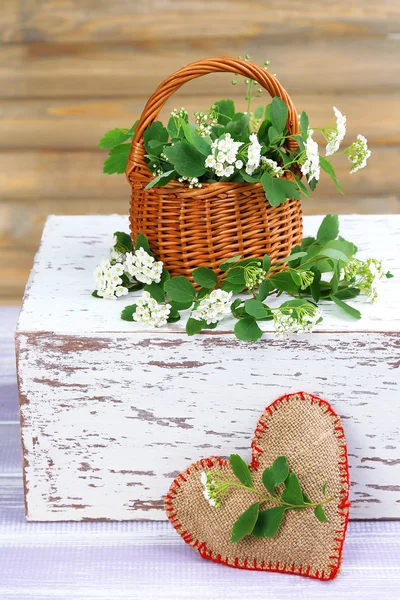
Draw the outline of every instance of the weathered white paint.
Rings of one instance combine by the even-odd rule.
[[[238,342],[232,333],[232,323],[229,319],[218,329],[189,339],[183,331],[184,322],[151,332],[119,319],[120,309],[133,301],[132,297],[115,302],[91,298],[91,273],[106,251],[114,230],[127,230],[127,218],[113,215],[108,217],[51,217],[47,223],[18,324],[17,342],[28,520],[133,519],[163,519],[162,498],[176,472],[203,456],[236,452],[250,459],[249,443],[257,420],[265,406],[281,394],[303,390],[325,397],[341,415],[347,433],[352,481],[352,518],[400,518],[399,404],[400,324],[398,301],[400,294],[399,277],[383,283],[380,302],[376,305],[355,301],[365,316],[360,322],[342,316],[335,306],[323,307],[327,316],[314,334],[277,340],[267,324],[265,337],[257,343]],[[341,234],[359,245],[362,255],[384,258],[386,267],[395,273],[397,258],[400,254],[399,236],[400,216],[362,217],[341,217]],[[305,234],[315,234],[321,217],[305,217]]]

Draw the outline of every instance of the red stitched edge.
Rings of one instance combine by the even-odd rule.
[[[168,517],[176,531],[181,535],[185,542],[197,550],[203,558],[232,567],[247,570],[267,571],[294,574],[325,581],[335,579],[341,564],[343,548],[349,519],[349,510],[344,510],[350,507],[349,497],[350,483],[346,440],[343,428],[340,423],[340,418],[328,402],[312,394],[307,394],[311,399],[311,403],[318,402],[319,406],[325,406],[327,412],[336,417],[334,430],[337,439],[344,441],[340,446],[343,460],[339,462],[339,467],[342,483],[347,485],[340,490],[341,499],[337,507],[342,520],[341,528],[336,531],[337,537],[333,538],[337,545],[329,558],[333,561],[329,566],[330,572],[326,574],[325,571],[311,573],[311,566],[300,565],[296,572],[293,565],[282,565],[278,562],[273,565],[270,561],[267,566],[264,561],[258,566],[256,558],[250,566],[246,557],[240,566],[238,557],[230,563],[228,557],[222,558],[220,554],[213,556],[212,550],[208,549],[206,543],[193,538],[187,531],[179,531],[182,527],[174,513],[173,502],[177,487],[182,487],[177,479],[186,480],[182,474],[175,478],[165,498],[165,508]],[[271,416],[278,408],[278,404],[284,401],[289,401],[291,397],[298,395],[302,400],[306,400],[303,392],[282,395],[265,409],[257,424],[251,445],[252,451],[252,460],[250,464],[250,469],[257,470],[259,463],[258,459],[264,451],[255,443],[268,428],[266,412]],[[220,457],[208,457],[200,460],[190,466],[185,472],[189,475],[191,469],[198,471],[200,463],[202,469],[207,466],[212,467],[216,461],[221,467],[229,461]]]

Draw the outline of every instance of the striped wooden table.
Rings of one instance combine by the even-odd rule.
[[[24,517],[13,335],[19,309],[4,306],[0,311],[0,598],[24,600],[47,599],[77,600],[158,599],[169,600],[188,599],[239,600],[258,597],[273,600],[293,600],[350,599],[375,600],[380,597],[390,600],[398,600],[400,596],[400,521],[350,521],[341,575],[333,582],[322,582],[284,575],[231,569],[203,560],[185,544],[166,522],[25,523]]]

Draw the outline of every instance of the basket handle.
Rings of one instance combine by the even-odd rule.
[[[289,96],[276,77],[260,66],[243,60],[227,57],[205,59],[191,63],[175,72],[161,83],[146,103],[138,123],[132,143],[130,160],[132,156],[135,144],[142,144],[144,131],[157,117],[161,109],[172,94],[188,81],[215,72],[230,72],[239,74],[254,80],[268,91],[271,97],[279,96],[288,106],[288,117],[286,127],[290,134],[297,134],[299,130],[297,112]],[[294,139],[288,139],[287,144],[288,149],[293,150],[297,148],[297,144]]]

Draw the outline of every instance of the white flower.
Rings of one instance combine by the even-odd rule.
[[[114,299],[128,293],[128,289],[120,284],[122,284],[123,266],[120,264],[111,265],[110,260],[103,260],[99,266],[94,270],[94,275],[96,290],[98,296],[108,299]]]
[[[239,170],[243,167],[243,163],[240,159],[235,162],[235,167]]]
[[[313,130],[309,129],[308,132],[308,139],[304,142],[306,154],[306,160],[301,167],[301,171],[303,174],[308,176],[307,179],[309,183],[313,179],[318,181],[320,176],[320,168],[318,148],[318,144],[312,138]]]
[[[226,292],[220,289],[212,291],[208,296],[201,299],[197,307],[191,312],[191,318],[198,320],[203,320],[208,324],[218,323],[226,314],[230,312],[230,300],[232,296],[232,292]]]
[[[156,300],[152,298],[149,292],[144,291],[141,298],[136,302],[136,310],[133,316],[133,320],[147,327],[154,328],[164,326],[167,322],[171,309],[170,304],[159,304]]]
[[[266,172],[270,174],[273,177],[280,177],[282,176],[284,172],[277,162],[271,159],[265,158],[267,157],[262,156],[261,159],[262,165]]]
[[[276,335],[282,337],[293,333],[297,334],[312,331],[316,323],[320,319],[321,314],[319,309],[310,303],[307,304],[303,307],[294,308],[282,307],[277,311],[273,311],[274,325]]]
[[[336,128],[327,132],[327,139],[328,143],[326,147],[326,157],[333,154],[340,148],[340,144],[343,140],[345,136],[346,130],[346,116],[342,115],[340,111],[335,107],[333,107],[334,112],[336,117]]]
[[[203,496],[212,507],[216,507],[220,505],[217,499],[217,495],[215,489],[215,484],[212,478],[212,474],[210,473],[202,472],[200,477],[203,488]]]
[[[124,266],[126,273],[133,277],[138,281],[147,284],[154,282],[160,283],[163,266],[162,261],[156,262],[154,258],[147,253],[144,249],[140,248],[134,253],[127,253],[126,256]]]
[[[256,133],[252,133],[249,137],[250,143],[247,150],[248,160],[247,159],[246,172],[250,175],[252,175],[253,171],[259,167],[260,163],[261,144],[259,142]]]
[[[226,176],[227,177],[231,176],[234,172],[235,167],[233,166],[237,161],[237,153],[242,143],[234,141],[229,133],[226,133],[223,137],[218,140],[214,140],[211,145],[212,153],[206,157],[205,164],[206,167],[214,170],[216,175],[220,177]]]
[[[362,135],[358,133],[356,142],[355,142],[345,151],[349,158],[349,159],[353,166],[350,173],[354,173],[358,170],[365,167],[367,160],[370,156],[371,152],[368,148],[367,143],[367,139]]]

